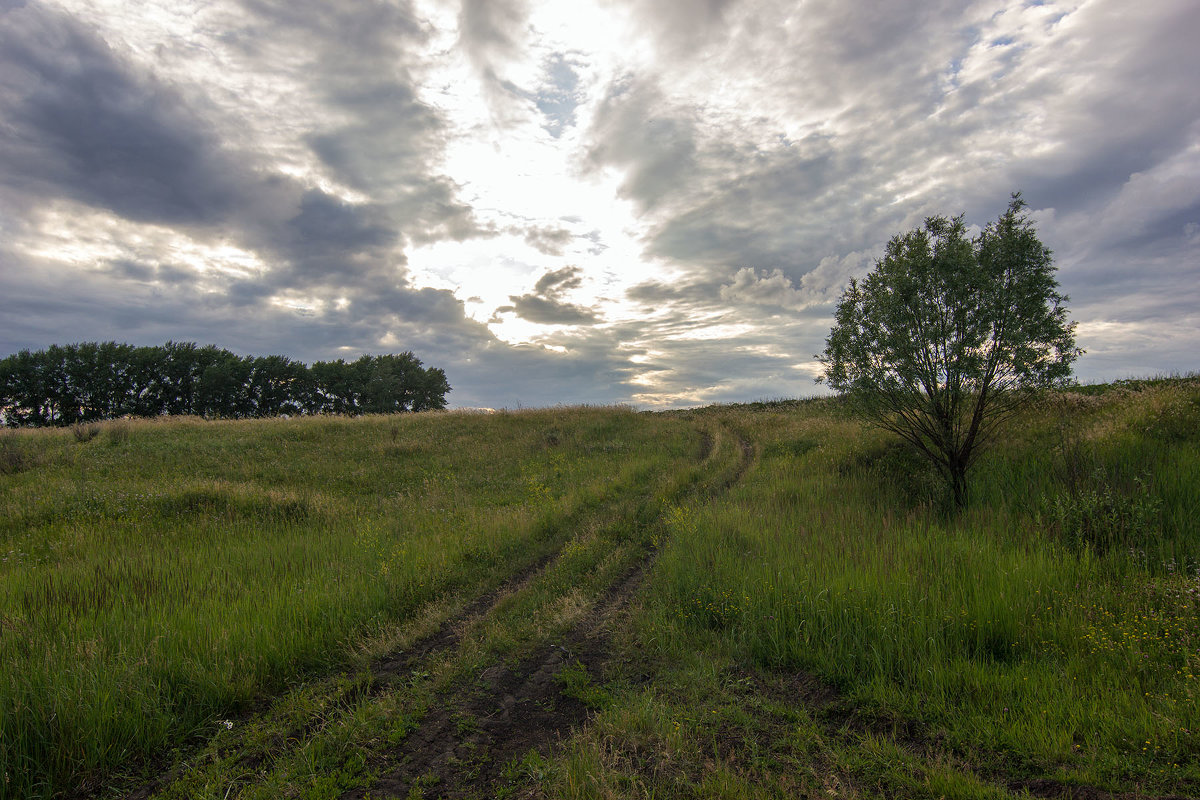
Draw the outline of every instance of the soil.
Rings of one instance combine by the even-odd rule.
[[[401,746],[387,756],[387,768],[370,789],[355,789],[341,796],[346,800],[363,798],[408,797],[414,787],[428,787],[432,796],[454,799],[492,796],[506,767],[532,751],[544,755],[589,716],[590,709],[580,699],[564,695],[560,672],[569,666],[585,669],[595,684],[604,682],[612,669],[610,632],[612,620],[638,591],[648,562],[641,562],[606,591],[594,608],[557,642],[546,644],[515,666],[499,664],[484,671],[473,686],[465,688],[428,712],[418,729],[409,734]]]
[[[452,799],[492,797],[505,780],[505,770],[532,752],[543,756],[587,720],[590,710],[584,702],[563,693],[562,671],[569,666],[585,669],[593,684],[603,684],[620,666],[613,663],[611,633],[615,620],[636,595],[653,560],[652,552],[620,576],[599,598],[593,608],[558,641],[547,643],[517,665],[495,665],[482,673],[473,687],[463,688],[432,708],[398,748],[387,754],[384,763],[373,764],[379,776],[371,788],[351,790],[342,795],[343,800],[414,796],[418,788],[429,796]],[[403,674],[432,651],[450,646],[457,640],[448,624],[419,652],[400,654],[381,665],[388,674]],[[742,478],[756,454],[750,441],[739,439],[742,457],[737,469],[718,489],[724,492]],[[706,460],[714,449],[714,439],[705,431],[701,439],[698,461]],[[482,598],[472,605],[480,616],[495,599]]]

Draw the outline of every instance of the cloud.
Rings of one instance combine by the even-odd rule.
[[[676,0],[666,3],[655,0],[620,0],[616,5],[628,5],[638,21],[648,25],[658,45],[674,53],[685,53],[710,37],[717,36],[725,31],[726,11],[735,4],[738,0]]]
[[[646,255],[670,264],[674,279],[645,281],[627,295],[634,300],[702,314],[730,305],[772,315],[830,308],[847,276],[865,271],[888,236],[915,227],[926,214],[966,212],[969,222],[983,225],[1002,209],[1009,192],[1021,188],[1034,207],[1056,211],[1041,231],[1058,255],[1064,285],[1082,315],[1135,314],[1150,320],[1154,307],[1179,320],[1192,293],[1179,287],[1196,284],[1198,256],[1185,231],[1190,222],[1200,223],[1190,179],[1200,100],[1185,84],[1178,54],[1192,51],[1181,42],[1200,16],[1194,5],[1175,3],[1139,10],[1132,20],[1106,2],[965,10],[955,3],[891,4],[885,10],[856,3],[761,3],[730,4],[720,10],[721,36],[691,37],[689,49],[659,49],[651,68],[621,75],[611,83],[592,123],[585,167],[616,172],[622,193],[638,205]],[[674,10],[668,4],[646,4],[637,10],[666,24]]]
[[[111,338],[149,343],[171,339],[215,342],[242,352],[283,352],[306,360],[411,348],[438,366],[497,343],[486,327],[467,318],[462,303],[448,290],[411,286],[404,251],[409,244],[489,234],[457,198],[458,185],[435,171],[446,137],[441,114],[418,98],[410,50],[426,33],[404,5],[365,2],[350,10],[323,4],[252,2],[237,12],[238,32],[219,36],[205,52],[261,75],[262,89],[279,89],[280,106],[261,117],[254,96],[241,103],[201,83],[215,74],[187,68],[168,79],[119,43],[121,34],[39,5],[5,12],[0,38],[0,197],[6,237],[0,257],[0,344],[11,350],[71,340]],[[280,52],[305,54],[307,70],[278,75]],[[559,237],[547,230],[541,240],[550,247]],[[313,102],[318,113],[296,116]]]
[[[563,228],[549,228],[533,226],[525,229],[514,228],[513,232],[520,233],[529,245],[545,255],[556,256],[561,256],[566,246],[574,240],[575,236],[571,231]]]
[[[794,310],[802,310],[813,306],[827,304],[838,299],[851,277],[867,271],[865,253],[852,253],[842,258],[830,256],[822,259],[816,268],[803,275],[798,289],[780,269],[773,269],[769,274],[749,268],[741,268],[734,274],[732,282],[720,288],[720,298],[727,303],[748,304]]]
[[[512,304],[497,308],[494,314],[511,313],[531,322],[550,325],[594,325],[600,320],[595,309],[567,302],[563,297],[567,292],[580,288],[583,283],[580,267],[568,266],[546,273],[536,282],[533,292],[518,296],[510,296]]]
[[[526,3],[521,0],[463,0],[458,18],[459,40],[471,61],[482,71],[493,69],[495,61],[510,58],[520,49],[524,23],[528,12]]]
[[[68,16],[37,5],[4,12],[4,25],[0,25],[0,111],[6,123],[0,130],[0,185],[9,202],[27,208],[42,198],[65,197],[111,211],[132,220],[184,225],[213,225],[228,219],[238,209],[278,192],[278,187],[256,179],[250,163],[222,143],[202,113],[177,89],[131,67],[94,32]]]
[[[969,223],[984,225],[1021,189],[1058,264],[1087,355],[1078,365],[1083,377],[1190,366],[1200,300],[1200,96],[1192,88],[1200,57],[1190,38],[1200,24],[1200,6],[1185,0],[1130,6],[1107,0],[1027,4],[842,0],[580,0],[568,8],[541,0],[362,0],[213,0],[200,5],[0,1],[0,348],[40,347],[70,339],[193,340],[311,360],[406,348],[448,371],[456,403],[493,406],[563,402],[694,403],[811,392],[813,365],[845,281],[868,270],[888,239],[932,214],[965,213]]]
[[[587,166],[594,170],[609,167],[623,169],[626,176],[620,187],[621,193],[635,201],[644,213],[653,210],[663,199],[687,190],[696,177],[696,144],[692,121],[681,111],[672,115],[661,113],[666,100],[655,83],[626,76],[611,85],[598,108],[590,135],[592,143],[587,152]]]

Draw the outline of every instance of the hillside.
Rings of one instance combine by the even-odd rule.
[[[1050,396],[1015,422],[974,472],[970,507],[958,518],[943,513],[937,482],[925,466],[824,399],[654,413],[607,408],[218,422],[187,418],[0,433],[0,797],[750,797],[1159,797],[1200,794],[1200,380],[1193,377],[1087,387]]]

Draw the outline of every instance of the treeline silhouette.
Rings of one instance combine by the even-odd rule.
[[[306,414],[343,414],[388,413],[442,409],[450,387],[442,369],[422,367],[422,362],[410,352],[313,363],[311,367],[283,356],[242,357],[212,345],[172,342],[160,346],[138,347],[114,342],[62,345],[35,352],[25,350],[0,360],[0,411],[7,426],[61,426],[129,416],[197,415],[212,418],[248,418]]]

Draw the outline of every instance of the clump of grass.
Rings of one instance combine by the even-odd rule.
[[[607,689],[600,685],[596,684],[585,666],[577,661],[570,664],[558,673],[557,679],[562,686],[561,692],[565,696],[578,700],[590,709],[596,710],[604,708],[611,702],[611,697]]]
[[[0,474],[9,475],[24,471],[31,465],[32,460],[23,443],[16,434],[0,430]]]
[[[1132,490],[1124,492],[1115,487],[1100,468],[1093,475],[1091,486],[1074,486],[1070,491],[1062,491],[1054,498],[1049,517],[1059,533],[1070,546],[1077,549],[1088,547],[1102,553],[1115,549],[1132,549],[1143,548],[1161,538],[1160,514],[1162,502],[1147,485],[1143,477],[1136,478]]]
[[[122,419],[109,422],[104,426],[104,430],[107,440],[110,445],[119,445],[128,442],[132,434],[133,426],[129,420]]]
[[[78,423],[71,426],[71,432],[76,442],[81,443],[85,443],[90,441],[100,434],[102,427],[99,423]]]

